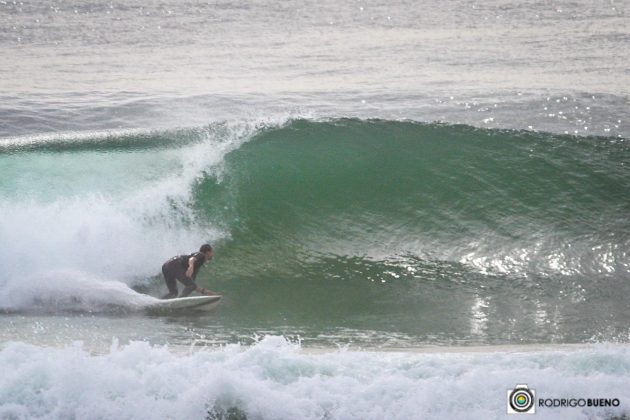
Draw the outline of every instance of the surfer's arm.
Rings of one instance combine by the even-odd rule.
[[[197,286],[192,278],[194,273],[195,257],[189,258],[189,265],[187,270],[185,274],[190,280],[190,284],[185,290],[189,294],[194,290],[199,293],[204,295],[213,296],[220,295],[220,293],[215,292],[205,288]],[[189,287],[193,290],[188,291]],[[194,287],[194,289],[191,288]]]
[[[189,265],[185,273],[187,277],[192,279],[194,272],[195,259],[196,258],[192,257],[188,259]]]

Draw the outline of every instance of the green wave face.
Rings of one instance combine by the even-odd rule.
[[[299,272],[302,266],[319,259],[356,257],[378,260],[412,257],[456,262],[465,261],[466,254],[484,248],[494,248],[494,255],[504,249],[523,247],[535,249],[593,241],[609,241],[608,246],[621,245],[629,232],[627,192],[630,181],[627,168],[629,156],[627,144],[617,139],[561,137],[537,133],[480,130],[464,126],[426,125],[408,122],[340,120],[331,122],[296,121],[282,128],[266,130],[245,145],[227,155],[220,177],[207,177],[195,187],[195,208],[202,217],[223,225],[233,233],[225,252],[243,262],[236,264],[240,275],[258,275],[260,265],[273,258],[275,267]]]

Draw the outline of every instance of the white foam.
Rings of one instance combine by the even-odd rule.
[[[574,419],[601,418],[630,411],[630,402],[625,391],[630,384],[630,348],[626,346],[595,346],[569,350],[565,348],[523,352],[508,351],[429,353],[365,352],[347,351],[308,352],[280,337],[267,337],[251,347],[232,346],[182,353],[138,341],[121,347],[115,342],[107,354],[91,355],[78,344],[62,349],[38,347],[21,343],[8,343],[0,353],[0,418],[59,419],[65,418],[100,419],[141,419],[209,418],[209,414],[225,414],[235,407],[250,418],[267,419],[415,419],[477,419],[502,418],[506,413],[506,391],[523,382],[536,390],[537,398],[619,398],[620,406],[612,409],[580,408],[538,408],[537,413],[548,418]]]
[[[66,310],[90,312],[100,312],[112,310],[119,312],[123,310],[139,310],[155,302],[156,298],[136,292],[123,282],[112,279],[102,278],[86,272],[71,270],[54,270],[41,273],[28,273],[22,278],[22,282],[11,282],[5,287],[0,290],[0,302],[3,302],[2,309],[12,311],[21,311],[31,309],[46,311]]]
[[[128,173],[128,184],[133,186],[115,194],[107,190],[108,178],[86,192],[72,191],[64,194],[62,189],[51,198],[45,182],[46,172],[39,174],[43,184],[34,188],[28,194],[0,201],[0,309],[24,305],[33,300],[34,294],[46,292],[63,301],[92,301],[91,296],[84,299],[77,293],[89,293],[91,286],[97,291],[116,280],[129,285],[147,281],[150,276],[159,274],[162,263],[171,256],[195,250],[201,243],[214,241],[230,233],[197,220],[191,206],[194,185],[206,172],[220,176],[221,164],[226,154],[239,147],[255,133],[269,124],[283,122],[262,120],[219,124],[201,130],[203,140],[145,157],[149,162],[152,158],[168,160],[168,171],[153,179],[139,179],[138,173]],[[102,161],[104,165],[117,158],[115,152]],[[38,169],[24,167],[25,175],[33,171]],[[78,166],[82,155],[76,155]],[[89,171],[89,165],[81,170]],[[129,296],[133,296],[133,291],[129,289]]]

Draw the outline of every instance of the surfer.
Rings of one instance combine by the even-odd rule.
[[[213,249],[209,244],[205,244],[200,247],[199,251],[189,255],[184,255],[173,257],[163,264],[162,270],[169,293],[163,296],[162,299],[167,299],[176,298],[178,294],[177,281],[178,279],[185,287],[179,297],[185,297],[194,291],[198,292],[205,295],[219,295],[219,294],[204,288],[198,286],[195,282],[196,275],[203,264],[213,258]]]

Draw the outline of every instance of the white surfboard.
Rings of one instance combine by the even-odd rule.
[[[222,296],[196,296],[161,300],[148,306],[147,309],[161,311],[178,311],[199,310],[208,311],[217,307]]]

